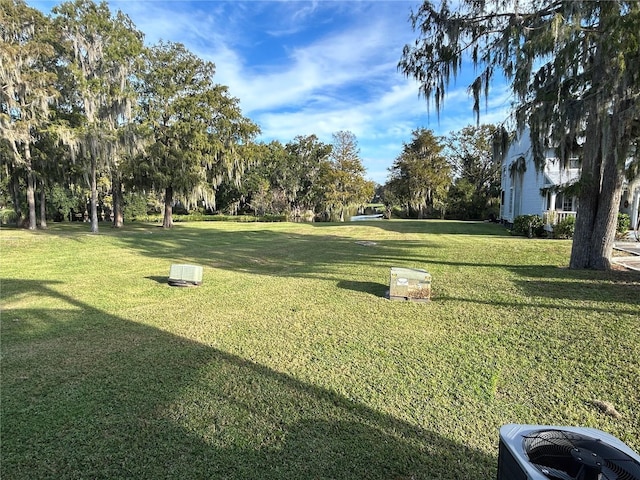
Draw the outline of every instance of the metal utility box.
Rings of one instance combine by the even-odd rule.
[[[203,269],[201,266],[182,264],[173,264],[170,268],[169,278],[168,283],[173,286],[196,286],[202,284]]]
[[[390,282],[389,299],[397,300],[429,301],[431,294],[431,276],[427,271],[420,269],[412,269],[408,268],[392,267],[390,274]]]

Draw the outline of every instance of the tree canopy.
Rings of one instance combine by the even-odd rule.
[[[45,226],[47,217],[91,220],[91,231],[98,232],[98,220],[110,215],[114,226],[122,226],[123,209],[138,214],[151,209],[164,212],[163,226],[172,227],[172,208],[216,210],[216,197],[223,199],[228,212],[248,211],[311,218],[322,215],[329,209],[346,209],[356,203],[365,203],[373,194],[372,183],[365,180],[354,134],[337,149],[320,141],[315,135],[297,136],[287,145],[254,143],[261,129],[241,112],[238,99],[230,95],[228,87],[214,82],[215,66],[192,53],[182,44],[166,42],[144,47],[142,34],[128,17],[120,11],[112,12],[105,1],[73,0],[57,4],[47,17],[21,0],[0,0],[0,74],[1,78],[0,209],[12,204],[17,219],[22,222],[25,197],[30,228],[36,228],[36,187],[40,188],[41,227]]]
[[[345,210],[348,206],[367,203],[374,195],[374,184],[364,178],[365,169],[360,158],[356,136],[350,131],[340,131],[333,134],[333,146],[330,157],[330,161],[324,170],[324,174],[321,178],[321,182],[324,189],[326,207],[329,212],[337,211],[339,221],[345,221]]]

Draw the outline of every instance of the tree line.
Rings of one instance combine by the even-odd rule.
[[[118,228],[127,216],[154,211],[161,212],[164,227],[172,227],[174,210],[279,215],[308,219],[344,220],[351,211],[376,199],[404,216],[449,215],[459,218],[480,218],[497,209],[499,174],[487,143],[495,129],[489,126],[471,127],[439,139],[431,131],[417,128],[390,169],[388,182],[382,186],[366,180],[356,136],[347,130],[334,133],[332,144],[325,144],[314,135],[298,136],[286,144],[256,142],[261,128],[242,114],[238,99],[231,96],[226,86],[214,83],[215,65],[198,57],[180,43],[164,42],[145,47],[143,35],[125,14],[111,12],[107,4],[83,0],[69,1],[54,7],[49,17],[20,0],[0,0],[0,76],[2,83],[0,102],[0,206],[13,208],[15,220],[31,229],[47,227],[47,221],[78,218],[91,222],[91,231],[98,231],[98,221],[107,218]],[[474,144],[476,151],[464,149]]]

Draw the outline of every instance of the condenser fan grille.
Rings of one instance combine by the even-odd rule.
[[[640,480],[640,463],[614,447],[595,438],[573,432],[558,430],[543,430],[524,436],[524,449],[531,463],[546,476],[551,479],[564,480]]]

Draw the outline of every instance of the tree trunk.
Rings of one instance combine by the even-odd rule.
[[[27,142],[24,146],[24,151],[27,174],[27,202],[29,215],[28,220],[28,230],[35,230],[37,226],[36,215],[35,190],[35,175],[32,169],[29,143]]]
[[[600,192],[602,158],[601,137],[598,122],[589,121],[587,127],[580,181],[580,188],[578,196],[578,205],[569,268],[576,269],[590,268],[592,237]],[[593,112],[593,119],[597,114]]]
[[[46,200],[45,183],[43,180],[40,184],[40,229],[47,229],[46,210]]]
[[[603,159],[603,170],[599,204],[595,219],[592,240],[590,266],[595,269],[606,270],[611,269],[611,256],[617,228],[617,220],[623,187],[624,175],[624,166],[629,146],[627,139],[629,137],[620,133],[620,120],[615,113],[607,117],[612,122],[607,132],[609,137],[607,144],[606,153]]]
[[[120,176],[120,172],[115,171],[112,177],[113,216],[113,228],[122,228],[123,224],[123,203],[122,184]]]
[[[90,208],[91,226],[91,233],[98,233],[98,221],[97,204],[98,200],[97,189],[97,169],[96,160],[92,158],[91,163],[91,178],[90,182],[91,194]]]
[[[617,227],[617,219],[623,186],[625,162],[629,153],[629,147],[634,134],[628,130],[629,124],[624,122],[625,113],[630,107],[631,100],[627,97],[626,84],[620,83],[610,103],[597,96],[592,99],[587,118],[586,134],[578,211],[570,262],[570,268],[591,268],[603,270],[611,268],[611,255]],[[605,70],[602,48],[598,48],[593,57],[594,71]],[[607,85],[600,85],[600,79],[594,79],[594,90],[606,89]]]
[[[589,268],[604,270],[611,268],[611,255],[617,227],[617,218],[624,180],[624,160],[628,150],[628,143],[625,136],[621,135],[619,131],[620,126],[615,114],[611,115],[606,111],[599,120],[596,114],[589,123],[586,138],[579,202],[570,263],[570,268]],[[590,141],[597,143],[590,145]]]
[[[386,206],[385,204],[385,219],[391,219],[392,215],[392,208],[391,204],[387,204]]]
[[[589,267],[600,270],[607,270],[611,268],[611,258],[614,240],[617,228],[617,218],[622,191],[622,187],[621,174],[620,178],[610,183],[603,183],[603,189],[601,193],[601,197],[602,201],[599,206],[594,225],[591,246],[591,254],[589,263]]]
[[[166,187],[165,192],[164,209],[163,228],[173,228],[172,210],[173,196],[173,191],[172,187]]]
[[[27,228],[30,230],[35,230],[37,226],[36,215],[35,192],[35,184],[34,173],[28,168],[27,179],[27,192],[28,218]]]

